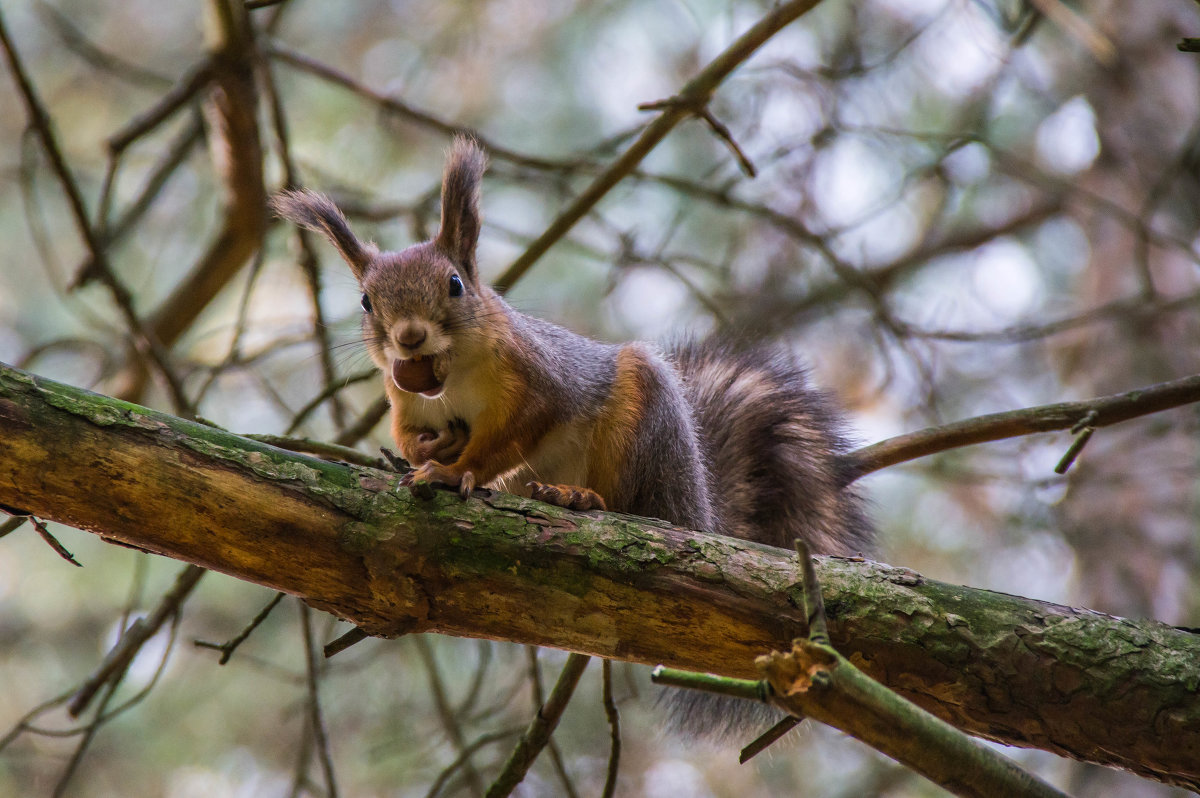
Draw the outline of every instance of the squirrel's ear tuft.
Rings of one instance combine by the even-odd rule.
[[[270,202],[272,209],[279,215],[305,228],[321,234],[338,250],[357,278],[362,279],[371,260],[377,252],[373,244],[360,242],[351,230],[345,217],[332,200],[321,194],[308,190],[291,190],[275,195]]]
[[[441,225],[434,244],[450,257],[464,272],[463,277],[472,283],[478,284],[475,254],[481,226],[479,205],[481,180],[487,161],[485,153],[474,139],[461,135],[456,137],[448,153],[443,180],[441,200]]]

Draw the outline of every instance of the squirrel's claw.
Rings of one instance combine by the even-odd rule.
[[[464,471],[461,476],[460,481],[458,486],[460,497],[464,500],[468,499],[475,486],[476,482],[473,472],[468,471]]]
[[[435,483],[456,489],[464,500],[469,497],[476,484],[476,478],[471,471],[457,472],[450,468],[434,461],[427,461],[413,471],[406,474],[400,479],[400,485],[411,488],[422,483],[426,484]]]
[[[589,488],[566,485],[553,485],[532,481],[526,484],[531,491],[530,495],[533,499],[565,508],[576,510],[607,510],[604,499],[597,493]]]

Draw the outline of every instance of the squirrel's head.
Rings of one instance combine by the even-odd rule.
[[[329,198],[308,190],[283,192],[272,199],[272,207],[281,216],[324,236],[338,250],[362,286],[363,334],[373,360],[401,390],[433,397],[441,394],[457,344],[478,325],[485,289],[480,285],[476,263],[476,248],[480,231],[479,191],[487,157],[474,140],[461,136],[456,138],[447,156],[441,195],[441,225],[435,239],[394,252],[380,251],[374,244],[361,242],[351,230],[343,214]]]

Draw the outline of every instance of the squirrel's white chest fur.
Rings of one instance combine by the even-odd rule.
[[[495,400],[493,359],[469,357],[459,357],[445,380],[443,393],[433,399],[419,394],[406,394],[402,397],[400,411],[405,421],[412,426],[437,430],[446,429],[454,419],[465,421],[469,429],[474,429],[489,410],[488,403]],[[576,422],[559,425],[546,434],[528,452],[523,452],[520,464],[490,482],[487,486],[518,494],[529,494],[524,484],[531,480],[559,484],[585,485],[588,472],[588,453],[591,446],[592,425],[585,419]]]

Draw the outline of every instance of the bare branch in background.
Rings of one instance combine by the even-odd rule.
[[[539,657],[539,648],[527,645],[526,650],[529,659],[530,679],[533,697],[535,717],[540,717],[545,698],[541,679]],[[546,739],[545,746],[549,753],[553,767],[561,782],[566,796],[570,798],[578,798],[578,793],[569,774],[566,770],[559,748],[551,737]],[[536,756],[536,752],[531,752],[527,758],[530,765]]]
[[[676,96],[681,102],[665,109],[614,162],[589,185],[505,271],[496,281],[497,290],[503,293],[510,287],[555,243],[560,239],[618,183],[632,172],[644,158],[675,126],[690,114],[683,105],[707,100],[725,78],[779,30],[817,5],[820,0],[795,0],[778,6],[760,20],[682,87]]]
[[[309,728],[312,733],[312,740],[324,778],[325,795],[331,798],[336,798],[339,794],[330,747],[329,738],[319,697],[319,679],[323,661],[318,650],[318,645],[312,629],[312,610],[307,604],[299,604],[301,618],[306,667],[308,695],[307,699]]]
[[[286,594],[279,591],[271,600],[251,621],[242,631],[225,643],[219,644],[198,640],[194,640],[194,645],[201,648],[207,648],[220,651],[222,655],[218,661],[219,665],[226,665],[239,646],[246,641],[256,628],[265,620]]]
[[[168,385],[177,410],[186,414],[190,407],[178,378],[173,372],[167,352],[151,325],[145,325],[134,309],[132,294],[111,269],[102,245],[90,223],[82,196],[61,151],[52,128],[52,123],[27,74],[10,39],[3,17],[0,15],[0,42],[26,108],[32,128],[36,133],[67,198],[78,231],[102,280],[108,288],[131,330]]]
[[[461,767],[465,775],[469,789],[474,795],[482,797],[484,792],[482,779],[472,763],[470,753],[462,727],[461,719],[454,711],[449,700],[443,678],[433,651],[425,636],[417,635],[413,639],[425,669],[429,687],[429,691],[447,736],[455,747],[462,761],[455,766]]]
[[[574,692],[579,680],[591,657],[580,654],[570,654],[548,699],[539,709],[497,778],[488,789],[487,798],[503,798],[509,795],[522,780],[539,753],[550,742],[550,738]]]
[[[1070,429],[1086,419],[1089,427],[1098,428],[1177,407],[1200,402],[1200,375],[1083,402],[1061,403],[993,414],[902,435],[852,452],[843,458],[845,480],[847,484],[871,472],[909,460],[964,446],[1043,432]]]
[[[604,789],[602,794],[603,798],[611,798],[616,794],[619,772],[621,741],[619,714],[612,692],[612,665],[610,660],[604,659],[602,663],[602,699],[606,715],[610,728],[610,751],[608,759]]]
[[[173,588],[164,594],[157,607],[144,618],[136,620],[122,635],[116,646],[109,652],[104,662],[80,687],[75,693],[67,708],[72,717],[77,717],[85,711],[99,689],[106,684],[117,685],[143,646],[158,633],[165,622],[178,616],[184,603],[205,573],[204,569],[190,565],[180,571]]]
[[[242,5],[234,0],[210,0],[215,20],[211,54],[212,81],[209,88],[208,118],[211,134],[210,145],[214,162],[224,189],[222,225],[205,254],[153,316],[152,325],[159,338],[167,344],[173,343],[259,248],[266,228],[266,193],[263,174],[263,156],[258,121],[258,107],[254,68],[255,55],[253,31]]]

